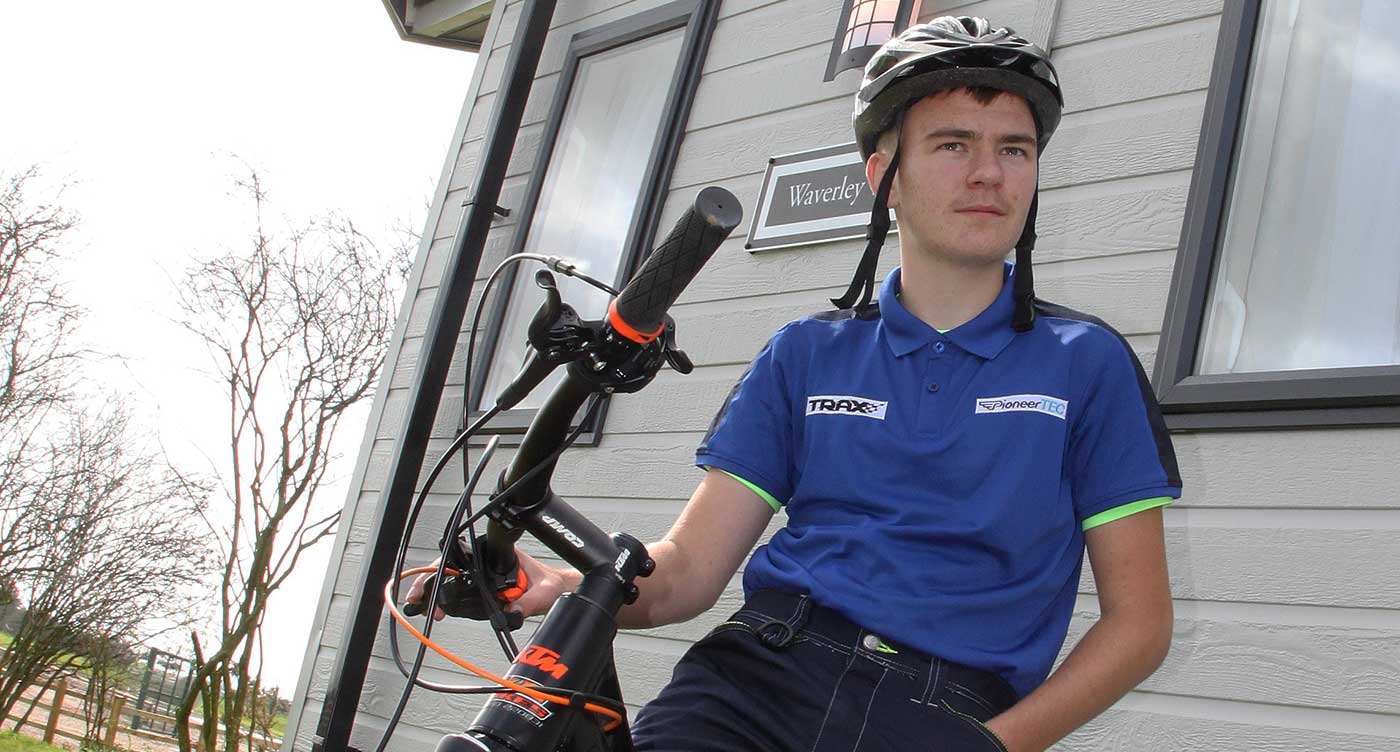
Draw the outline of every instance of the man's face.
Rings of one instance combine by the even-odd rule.
[[[937,93],[912,104],[903,120],[901,155],[889,202],[898,217],[902,256],[908,264],[920,254],[962,266],[977,266],[1000,262],[1019,238],[1037,183],[1038,160],[1035,124],[1027,103],[1017,95],[1003,94],[984,105],[968,91],[960,89]],[[867,174],[876,186],[892,153],[893,139],[887,137],[867,165]]]

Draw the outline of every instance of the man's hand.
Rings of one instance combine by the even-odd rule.
[[[986,724],[1011,752],[1042,751],[1101,712],[1150,675],[1164,659],[1171,641],[1173,618],[1171,593],[1168,580],[1161,509],[1151,509],[1093,528],[1086,533],[1086,546],[1096,584],[1101,616],[1047,681],[1021,701]]]
[[[581,574],[573,569],[557,569],[546,566],[529,555],[517,549],[516,553],[519,567],[526,577],[528,588],[519,598],[505,606],[506,611],[517,612],[527,617],[546,613],[563,593],[577,588],[581,580]]]
[[[555,569],[547,566],[516,548],[517,561],[527,583],[526,591],[514,601],[503,604],[504,611],[520,613],[528,617],[546,612],[562,593],[577,586],[579,578],[578,572]],[[405,599],[409,603],[423,602],[426,598],[425,585],[431,574],[419,574],[413,581]],[[434,620],[442,620],[446,614],[437,607],[434,611]],[[436,568],[441,561],[440,557],[428,565]]]
[[[742,561],[752,549],[774,514],[768,503],[743,484],[719,470],[709,470],[685,508],[664,539],[646,545],[649,554],[657,564],[653,576],[637,580],[641,598],[620,612],[617,624],[624,628],[644,628],[686,620],[713,606]],[[516,548],[518,561],[527,581],[527,592],[505,608],[529,616],[545,613],[559,596],[578,587],[583,575],[572,568],[558,569],[548,567]],[[407,596],[410,601],[422,599],[425,574],[415,578]],[[440,609],[433,614],[436,619],[444,618]]]

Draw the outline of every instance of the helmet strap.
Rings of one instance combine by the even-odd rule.
[[[899,124],[896,128],[896,147],[878,187],[866,233],[867,244],[848,288],[843,297],[830,300],[837,309],[863,308],[869,303],[873,293],[875,274],[879,256],[890,227],[888,200],[900,156]]]
[[[1035,227],[1038,199],[1038,192],[1033,196],[1022,233],[1015,247],[1015,271],[1012,295],[1014,303],[1012,326],[1018,332],[1028,331],[1033,327],[1035,318],[1033,279],[1031,260],[1031,254],[1037,238]]]

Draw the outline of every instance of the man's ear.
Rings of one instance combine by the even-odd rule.
[[[878,194],[880,183],[889,164],[890,156],[881,149],[877,148],[867,160],[865,167],[867,181],[873,193]],[[898,184],[892,184],[887,203],[889,208],[898,208]]]

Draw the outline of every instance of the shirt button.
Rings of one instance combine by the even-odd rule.
[[[878,651],[882,643],[880,637],[874,634],[866,634],[861,641],[864,648],[871,651]]]
[[[928,387],[928,391],[933,392],[938,392],[941,386],[937,383],[931,383]]]
[[[934,345],[934,350],[939,353],[944,352],[945,346],[943,342],[936,342]]]

